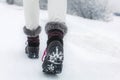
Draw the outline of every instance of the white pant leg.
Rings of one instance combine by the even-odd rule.
[[[23,0],[24,9],[25,19],[25,24],[26,28],[32,30],[36,29],[39,25],[39,0]]]
[[[48,10],[49,22],[53,22],[51,21],[56,22],[65,22],[66,15],[67,9],[67,0],[48,0]]]

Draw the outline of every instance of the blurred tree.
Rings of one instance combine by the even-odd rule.
[[[22,6],[23,4],[23,0],[14,0],[14,4],[19,5],[17,6]]]
[[[14,0],[6,0],[8,4],[14,4]]]
[[[111,12],[110,11],[108,4],[108,0],[74,0],[73,3],[74,5],[71,4],[71,5],[73,8],[73,9],[76,13],[76,15],[81,16],[85,18],[93,19],[98,20],[105,20],[109,19],[109,16]]]

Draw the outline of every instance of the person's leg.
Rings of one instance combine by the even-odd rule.
[[[46,55],[42,66],[43,68],[43,72],[52,74],[56,74],[61,73],[62,69],[63,57],[64,59],[63,52],[64,52],[63,49],[63,40],[64,36],[67,32],[67,28],[65,22],[66,15],[67,5],[67,0],[48,0],[48,8],[49,22],[46,24],[45,29],[46,32],[48,36],[47,45],[46,51]]]
[[[66,15],[67,7],[67,0],[48,0],[48,13],[49,21],[52,22],[50,21],[57,22],[65,22]]]
[[[26,53],[27,53],[29,58],[38,58],[39,48],[39,34],[41,31],[41,27],[39,25],[39,0],[23,0],[24,9],[25,21],[25,27],[23,28],[24,30],[24,32],[27,36],[27,40],[28,44],[26,48]]]

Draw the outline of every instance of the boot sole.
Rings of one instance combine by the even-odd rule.
[[[53,51],[53,53],[45,57],[45,59],[42,66],[43,68],[43,72],[47,73],[48,74],[60,74],[62,71],[63,63],[62,65],[63,61],[63,53],[61,53],[61,54],[56,52],[55,54]]]
[[[32,52],[34,51],[30,52],[27,47],[25,48],[25,52],[30,59],[38,59],[40,57],[38,55],[39,51],[35,51],[37,52],[35,53]]]

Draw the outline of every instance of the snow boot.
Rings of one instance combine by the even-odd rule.
[[[39,27],[35,30],[31,30],[33,31],[26,29],[28,28],[24,27],[24,31],[27,35],[27,45],[25,49],[25,51],[29,58],[34,59],[40,58],[39,57],[39,43],[40,45],[39,39],[40,27]]]
[[[61,23],[55,22],[51,22],[46,25],[46,29],[48,36],[47,47],[44,54],[45,56],[44,61],[43,59],[42,69],[43,67],[43,72],[47,73],[48,74],[58,74],[62,72],[63,62],[64,56],[63,52],[64,54],[63,45],[63,40],[64,34],[66,33],[66,29],[67,29],[65,25]],[[58,28],[62,27],[61,28],[61,29]],[[63,30],[65,30],[65,32],[64,32]]]
[[[39,58],[39,36],[36,37],[28,37],[28,41],[27,39],[28,43],[27,47],[26,45],[25,51],[27,54],[29,58],[34,58],[32,59]]]

